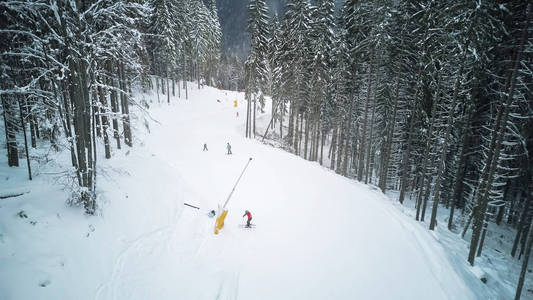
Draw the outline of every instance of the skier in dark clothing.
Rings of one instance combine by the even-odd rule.
[[[230,143],[228,141],[227,146],[227,152],[228,150],[227,154],[229,155],[232,154],[231,147]]]
[[[208,144],[204,143],[203,151],[208,151],[207,145]]]
[[[251,227],[251,223],[250,223],[252,219],[252,217],[251,213],[247,210],[246,210],[243,216],[243,217],[247,216],[247,222],[246,227]]]

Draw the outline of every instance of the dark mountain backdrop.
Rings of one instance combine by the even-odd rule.
[[[247,11],[249,0],[216,0],[220,21],[223,33],[222,50],[224,54],[234,55],[243,58],[246,56],[249,50],[249,37],[246,30],[248,15]],[[276,12],[280,15],[283,13],[286,2],[286,0],[266,0],[271,16]]]
[[[246,29],[248,17],[248,8],[249,0],[216,0],[217,7],[223,34],[222,49],[222,53],[232,56],[237,56],[244,59],[247,55],[249,50],[249,37]],[[281,17],[284,13],[287,0],[266,0],[270,15],[273,16],[275,12]],[[337,0],[336,2],[337,10],[340,6],[342,0]]]

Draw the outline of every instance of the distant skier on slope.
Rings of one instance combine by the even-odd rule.
[[[230,155],[232,154],[231,147],[230,143],[228,141],[227,146],[227,154]]]
[[[208,151],[208,148],[206,143],[204,143],[203,150],[204,151]]]
[[[250,223],[252,219],[252,217],[251,213],[247,210],[246,210],[243,216],[243,217],[247,216],[247,220],[246,227],[249,227],[247,228],[251,227],[251,224]]]

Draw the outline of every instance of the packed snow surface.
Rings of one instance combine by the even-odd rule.
[[[381,192],[336,174],[314,162],[307,161],[287,152],[244,137],[245,105],[242,93],[207,88],[189,91],[189,100],[172,96],[170,105],[166,103],[166,95],[160,95],[162,103],[158,104],[155,94],[141,96],[152,100],[150,133],[144,133],[144,119],[137,111],[135,148],[115,152],[111,160],[103,162],[98,178],[100,210],[98,216],[84,216],[79,208],[65,207],[65,193],[44,172],[28,185],[23,167],[15,172],[2,166],[0,187],[29,192],[20,196],[0,200],[0,299],[284,299],[492,299],[479,279],[469,271],[465,259],[453,259],[454,253],[447,253],[432,233],[394,207]],[[229,213],[220,235],[213,234],[214,220],[206,215],[225,201],[249,157],[253,159],[228,204]],[[252,229],[241,228],[245,208],[250,210],[256,227]],[[269,114],[258,114],[261,125],[269,122]],[[228,141],[232,147],[232,155],[225,154]],[[200,207],[200,210],[184,206],[184,202]],[[68,154],[56,159],[68,162]],[[238,100],[239,106],[235,109],[233,100]],[[205,142],[209,151],[201,151]],[[22,210],[26,218],[19,215]]]

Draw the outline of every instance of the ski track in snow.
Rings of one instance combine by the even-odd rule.
[[[177,224],[171,224],[150,232],[143,234],[133,241],[127,242],[127,246],[125,248],[118,256],[114,264],[110,280],[100,285],[96,293],[95,300],[101,299],[101,294],[107,291],[107,298],[115,300],[125,298],[117,296],[120,292],[119,289],[121,284],[127,279],[125,278],[124,269],[125,262],[130,263],[129,259],[136,256],[137,258],[142,257],[139,253],[143,252],[150,253],[154,251],[145,251],[148,250],[153,250],[154,245],[157,245],[163,243],[165,248],[169,253],[171,250],[169,243],[172,234],[175,230]],[[147,247],[153,247],[150,249]],[[175,218],[177,221],[177,216]]]

